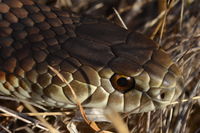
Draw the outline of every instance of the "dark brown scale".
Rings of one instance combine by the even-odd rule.
[[[75,28],[75,26],[71,24],[70,25],[66,24],[68,25],[63,25],[66,30],[68,36],[71,37],[76,37]]]
[[[53,30],[49,29],[50,30],[46,30],[42,32],[43,35],[46,39],[53,38],[56,34]]]
[[[23,25],[26,26],[30,28],[32,28],[33,24],[34,26],[34,21],[33,23],[32,19],[28,18],[25,18],[20,20],[21,24],[25,24]]]
[[[27,57],[23,59],[20,64],[22,65],[20,66],[24,69],[23,70],[27,72],[28,71],[32,70],[34,65],[35,65],[35,62],[32,57]]]
[[[13,48],[15,48],[17,50],[22,49],[23,48],[23,44],[13,40],[13,46],[12,44]],[[17,56],[17,55],[16,54],[16,56]]]
[[[31,51],[28,49],[22,48],[16,52],[16,56],[18,60],[21,60],[27,57]]]
[[[11,44],[13,43],[14,40],[13,40],[13,38],[10,38],[10,37],[3,37],[3,36],[7,36],[5,34],[0,34],[1,37],[0,37],[0,42],[2,46],[5,46],[6,47],[6,46],[11,46]],[[0,30],[1,31],[1,30]],[[2,32],[1,33],[2,33]]]
[[[39,29],[43,31],[47,30],[51,28],[50,24],[46,22],[43,22],[35,24]]]
[[[43,51],[37,51],[39,52],[34,52],[33,55],[34,60],[35,59],[37,63],[41,63],[41,62],[45,61],[46,57],[47,57],[47,53],[46,53]]]
[[[44,41],[48,44],[46,45],[53,46],[58,45],[58,43],[57,39],[53,38],[48,38],[50,39],[47,39]]]
[[[5,72],[0,71],[0,81],[1,83],[5,83],[6,81],[6,76]]]
[[[30,0],[18,0],[24,4],[22,5],[34,5],[34,2]]]
[[[32,43],[40,42],[45,38],[40,34],[32,34],[34,35],[29,35],[28,38],[28,40]]]
[[[62,35],[66,33],[66,31],[64,27],[53,27],[52,30],[58,35]]]
[[[62,25],[62,24],[61,20],[60,20],[56,18],[51,18],[46,21],[53,27],[57,27]]]
[[[38,81],[37,82],[44,88],[45,88],[49,85],[51,84],[51,80],[52,76],[50,74],[46,73],[44,74],[43,74],[38,77]]]
[[[25,29],[29,35],[35,34],[39,33],[40,29],[37,27],[26,27]]]
[[[23,8],[12,8],[11,11],[16,17],[21,18],[19,19],[26,18],[28,16],[28,12]]]
[[[15,74],[16,72],[17,77],[24,78],[25,76],[25,71],[19,66],[18,65],[15,69]]]
[[[13,29],[9,27],[2,27],[0,30],[1,33],[0,34],[1,37],[6,37],[12,33],[13,31]]]
[[[17,31],[13,33],[13,36],[15,40],[20,40],[25,39],[28,34],[26,33],[28,32],[22,31]]]
[[[9,26],[14,30],[16,31],[19,30],[23,30],[25,26],[23,24],[19,23],[13,23]]]
[[[4,3],[0,3],[0,13],[7,13],[9,10],[10,9],[8,5]]]
[[[51,12],[43,12],[44,15],[48,18],[57,18],[57,15],[55,13]]]
[[[41,10],[37,7],[32,5],[24,5],[24,8],[31,14],[39,12]]]
[[[10,57],[11,56],[12,56],[13,51],[14,53],[14,48],[10,47],[5,47],[3,48],[2,48],[0,52],[1,56],[1,57],[6,58]]]
[[[47,49],[47,44],[43,41],[41,42],[37,42],[33,43],[32,48],[33,50],[37,52],[38,51]],[[48,54],[48,51],[47,52]]]
[[[35,23],[40,23],[44,21],[45,19],[45,17],[40,13],[33,13],[35,14],[31,14],[30,16]]]
[[[47,73],[48,69],[46,69],[48,66],[47,62],[45,61],[41,63],[36,66],[36,71],[40,74],[42,74]]]
[[[20,8],[24,5],[18,0],[4,0],[5,3],[12,8]]]
[[[126,42],[126,38],[128,34],[128,32],[124,32],[125,30],[115,25],[108,23],[101,23],[101,25],[97,24],[99,23],[96,23],[92,24],[88,24],[79,26],[76,30],[76,33],[81,37],[90,39],[95,41],[95,40],[99,41],[108,42],[110,45],[117,44],[125,43]],[[113,37],[110,38],[110,33],[113,33]],[[108,30],[105,30],[106,29]]]
[[[9,27],[10,23],[8,21],[2,20],[4,21],[0,21],[0,27]]]
[[[13,23],[17,23],[18,21],[18,19],[13,13],[9,12],[5,12],[7,13],[3,14],[3,16],[8,22]]]
[[[68,33],[61,35],[57,36],[57,39],[59,43],[63,43],[68,40],[66,39],[69,39],[69,36],[66,34]]]
[[[72,24],[73,24],[73,21],[69,18],[63,17],[59,18],[61,19],[62,23],[67,25]]]
[[[6,60],[3,64],[3,66],[4,70],[10,73],[13,73],[15,69],[17,60],[15,59],[17,58],[11,57],[10,58]],[[1,65],[1,67],[2,67],[2,66]]]
[[[29,81],[31,81],[33,83],[37,83],[38,74],[36,70],[32,70],[26,73],[27,79],[29,79]]]
[[[51,10],[51,8],[45,5],[39,4],[36,5],[41,9],[39,10],[46,12],[50,12]]]

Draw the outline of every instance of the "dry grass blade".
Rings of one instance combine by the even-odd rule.
[[[49,132],[54,133],[58,133],[60,132],[53,127],[51,127],[53,126],[49,124],[44,118],[40,116],[35,116],[39,119],[37,120],[40,120],[43,125],[47,128]],[[38,113],[36,109],[32,106],[29,104],[24,103],[25,107],[30,110],[30,111],[34,113]]]
[[[58,116],[69,115],[72,113],[68,112],[39,112],[35,113],[22,113],[22,114],[30,116]],[[11,115],[4,113],[0,113],[0,117],[10,117]]]
[[[147,115],[146,130],[147,133],[150,132],[150,128],[149,130],[150,126],[150,122],[151,116],[151,112],[148,112]]]
[[[171,108],[169,113],[169,117],[168,122],[166,126],[166,133],[168,133],[170,129],[170,126],[173,115],[173,108]]]
[[[173,102],[168,105],[171,105],[180,104],[180,102],[182,103],[187,102],[191,100],[199,100],[200,98],[200,96],[194,96],[196,97],[192,97],[191,99],[184,99],[180,101],[177,101]]]
[[[34,125],[39,128],[43,130],[49,131],[48,130],[48,129],[40,125],[38,121],[28,117],[21,113],[18,113],[12,110],[5,107],[0,106],[0,111],[1,111],[9,115],[22,121],[26,123]]]
[[[182,28],[183,19],[184,7],[185,4],[183,3],[186,1],[182,0],[181,1],[181,8],[180,19],[180,23],[179,30],[183,29]]]
[[[168,11],[167,10],[167,1],[165,0],[161,1],[159,1],[160,6],[161,10],[161,11],[166,10],[165,14],[164,15],[162,22],[161,20],[162,25],[161,23],[161,28],[160,31],[161,29],[160,33],[159,44],[161,44],[161,42],[163,35],[166,24],[166,19]]]
[[[134,14],[136,14],[140,12],[143,5],[146,3],[151,2],[149,1],[143,1],[137,0],[139,1],[134,1],[136,2],[132,5],[129,5],[125,7],[119,9],[118,12],[120,14],[121,14],[129,10],[133,10]],[[113,18],[113,17],[116,15],[112,14],[106,18],[110,19],[109,20]]]
[[[148,22],[145,26],[146,28],[150,26],[151,24],[151,26],[156,23],[156,21],[160,20],[160,22],[158,24],[150,37],[152,39],[154,39],[155,35],[157,34],[159,30],[161,30],[160,35],[160,42],[162,39],[163,33],[166,22],[166,18],[168,13],[171,9],[172,8],[176,5],[178,1],[172,0],[168,8],[167,9],[166,4],[164,7],[166,8],[162,11],[161,11],[157,18],[156,18],[150,22]],[[164,0],[165,3],[168,1]],[[161,2],[160,0],[160,3],[163,3],[163,1]],[[163,7],[163,4],[162,5]]]
[[[11,97],[5,96],[0,96],[1,101],[2,100],[6,100],[13,101],[20,103],[19,102],[30,104],[40,109],[45,110],[46,110],[44,107],[38,104],[25,100]]]
[[[146,28],[144,29],[148,29],[148,28],[153,26],[154,25],[162,18],[163,18],[163,17],[166,12],[166,10],[163,11],[154,19],[149,22],[146,23],[144,27]]]
[[[123,121],[120,115],[118,114],[120,113],[118,113],[113,110],[109,110],[111,109],[107,110],[106,110],[105,114],[107,118],[111,121],[113,125],[119,133],[129,133],[128,127],[127,126]]]
[[[128,30],[127,26],[126,25],[122,19],[120,15],[116,9],[114,7],[113,9],[114,11],[122,26],[124,28]]]
[[[7,132],[8,133],[13,133],[5,127],[0,124],[0,128],[1,128]]]

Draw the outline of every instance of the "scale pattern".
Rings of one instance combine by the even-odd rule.
[[[45,106],[71,108],[75,108],[75,102],[71,93],[67,85],[58,78],[55,73],[48,69],[48,65],[58,70],[66,79],[72,87],[84,107],[97,108],[102,108],[111,107],[117,111],[122,112],[127,112],[135,109],[135,112],[143,112],[150,111],[156,108],[164,107],[180,95],[182,87],[182,78],[178,68],[172,61],[169,55],[161,49],[152,41],[138,33],[128,31],[112,23],[105,20],[88,17],[82,17],[68,12],[42,5],[30,0],[0,0],[0,94],[15,97],[32,101]],[[122,74],[127,76],[134,77],[136,82],[136,87],[125,93],[121,93],[114,89],[110,82],[110,78],[115,73]]]

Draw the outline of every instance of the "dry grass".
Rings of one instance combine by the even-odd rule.
[[[77,0],[59,0],[55,3],[57,7],[66,7],[75,12],[93,15],[102,15],[115,22],[121,25],[123,21],[129,30],[136,30],[145,34],[160,44],[160,46],[166,50],[170,54],[180,67],[182,69],[184,78],[184,92],[182,96],[182,101],[180,100],[176,102],[164,109],[140,114],[123,114],[120,118],[118,114],[108,113],[108,118],[113,124],[104,122],[100,123],[95,123],[88,120],[80,103],[77,97],[77,104],[86,122],[78,122],[70,121],[71,116],[74,112],[70,112],[55,110],[59,112],[48,112],[43,108],[38,111],[45,110],[45,114],[37,111],[26,103],[26,108],[32,111],[25,109],[17,108],[19,100],[17,100],[17,103],[11,102],[12,106],[12,110],[8,109],[6,105],[0,106],[1,111],[7,114],[1,114],[0,123],[0,132],[33,132],[58,132],[63,133],[67,132],[74,133],[81,132],[85,133],[92,132],[117,132],[124,133],[128,132],[133,133],[146,133],[150,132],[157,133],[194,133],[200,132],[200,128],[199,124],[200,118],[200,62],[200,0],[162,0],[162,2],[158,2],[155,0],[146,0],[127,3],[126,1],[120,0],[114,3],[107,1],[87,0],[81,1]],[[119,12],[119,17],[113,12],[113,6]],[[19,112],[23,111],[31,112],[24,114]],[[16,100],[3,97],[5,100]],[[54,1],[47,4],[53,5]],[[167,2],[167,5],[162,3]],[[45,0],[49,2],[51,0]],[[10,115],[14,117],[9,117]]]

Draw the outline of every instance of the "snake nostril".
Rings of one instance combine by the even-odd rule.
[[[165,97],[165,93],[161,93],[160,95],[161,99],[164,99]]]
[[[123,93],[127,92],[128,91],[133,88],[135,88],[135,82],[134,78],[123,75],[118,74],[114,74],[111,78],[111,82],[113,87],[117,90]]]

